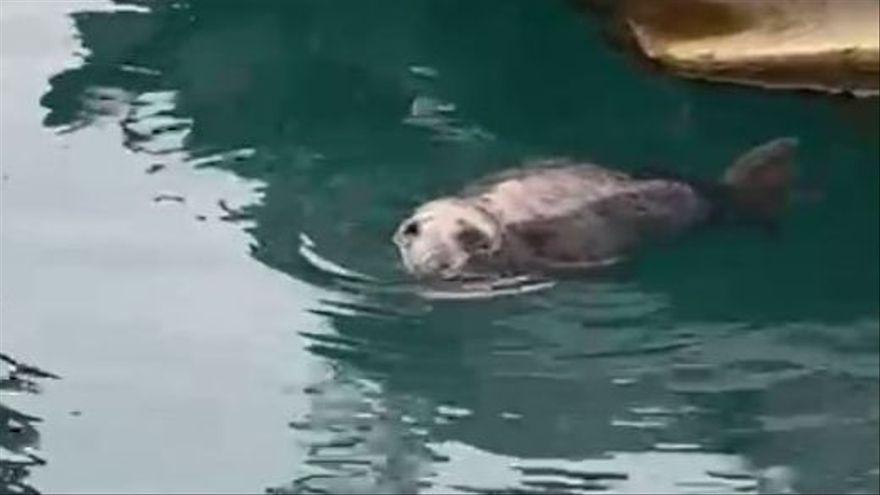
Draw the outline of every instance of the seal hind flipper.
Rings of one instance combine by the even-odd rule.
[[[794,175],[794,158],[798,143],[797,138],[786,137],[772,140],[753,148],[742,155],[725,171],[721,181],[729,190],[731,207],[740,218],[770,225],[776,222],[787,204]]]

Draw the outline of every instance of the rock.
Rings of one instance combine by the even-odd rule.
[[[665,68],[681,76],[754,85],[771,88],[808,89],[832,92],[848,92],[858,96],[877,95],[880,91],[880,2],[873,0],[666,0],[620,0],[613,10],[642,52]]]

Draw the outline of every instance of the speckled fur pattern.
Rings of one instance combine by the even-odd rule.
[[[544,160],[486,178],[464,189],[459,195],[435,200],[419,208],[410,220],[429,228],[434,238],[427,239],[425,234],[408,238],[399,229],[395,239],[405,264],[412,271],[426,260],[444,265],[451,264],[454,272],[538,271],[564,267],[602,264],[627,255],[640,244],[648,240],[675,234],[705,219],[709,211],[708,202],[686,183],[669,180],[640,180],[623,173],[586,163],[575,163],[565,160]],[[462,234],[455,229],[474,229],[482,233],[495,249],[484,252],[472,253],[457,240]]]
[[[507,262],[519,268],[538,268],[563,264],[596,263],[626,255],[643,242],[676,234],[706,218],[709,210],[707,202],[686,183],[667,180],[636,180],[626,174],[590,164],[574,164],[555,161],[542,167],[532,167],[503,175],[497,180],[484,181],[479,187],[467,189],[460,198],[478,204],[493,215],[503,227]]]
[[[630,175],[593,164],[561,159],[535,161],[476,182],[457,195],[434,200],[421,206],[397,228],[394,239],[407,270],[415,275],[448,278],[477,273],[499,273],[545,271],[550,269],[603,266],[622,259],[646,242],[675,235],[694,226],[742,221],[759,225],[774,225],[784,209],[794,173],[793,161],[799,140],[783,136],[754,147],[736,159],[718,182],[653,172]]]

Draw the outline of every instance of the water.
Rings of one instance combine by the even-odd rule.
[[[564,2],[216,2],[27,2],[2,2],[2,64],[0,314],[3,353],[61,376],[58,380],[21,371],[3,374],[0,475],[3,491],[447,492],[874,492],[878,491],[878,396],[880,344],[877,102],[686,82],[650,71],[609,44],[598,19]],[[784,134],[801,138],[800,175],[822,198],[797,204],[777,237],[746,229],[707,232],[654,251],[600,278],[561,280],[552,287],[519,295],[467,301],[426,299],[391,282],[403,279],[389,238],[397,222],[414,205],[528,157],[568,154],[630,169],[650,165],[717,177],[734,156],[754,144]]]

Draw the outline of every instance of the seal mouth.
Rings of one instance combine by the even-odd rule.
[[[464,269],[468,263],[470,256],[459,259],[452,255],[442,247],[435,248],[427,251],[414,253],[410,248],[410,243],[403,238],[402,242],[395,236],[394,242],[397,248],[401,264],[404,270],[411,275],[424,280],[434,279],[439,280],[453,280],[459,278],[465,273]]]
[[[454,279],[461,275],[463,267],[465,263],[456,263],[450,260],[438,250],[432,250],[415,260],[410,257],[405,250],[401,250],[401,256],[404,266],[408,272],[420,278],[427,279],[436,278],[434,279],[450,280]]]

